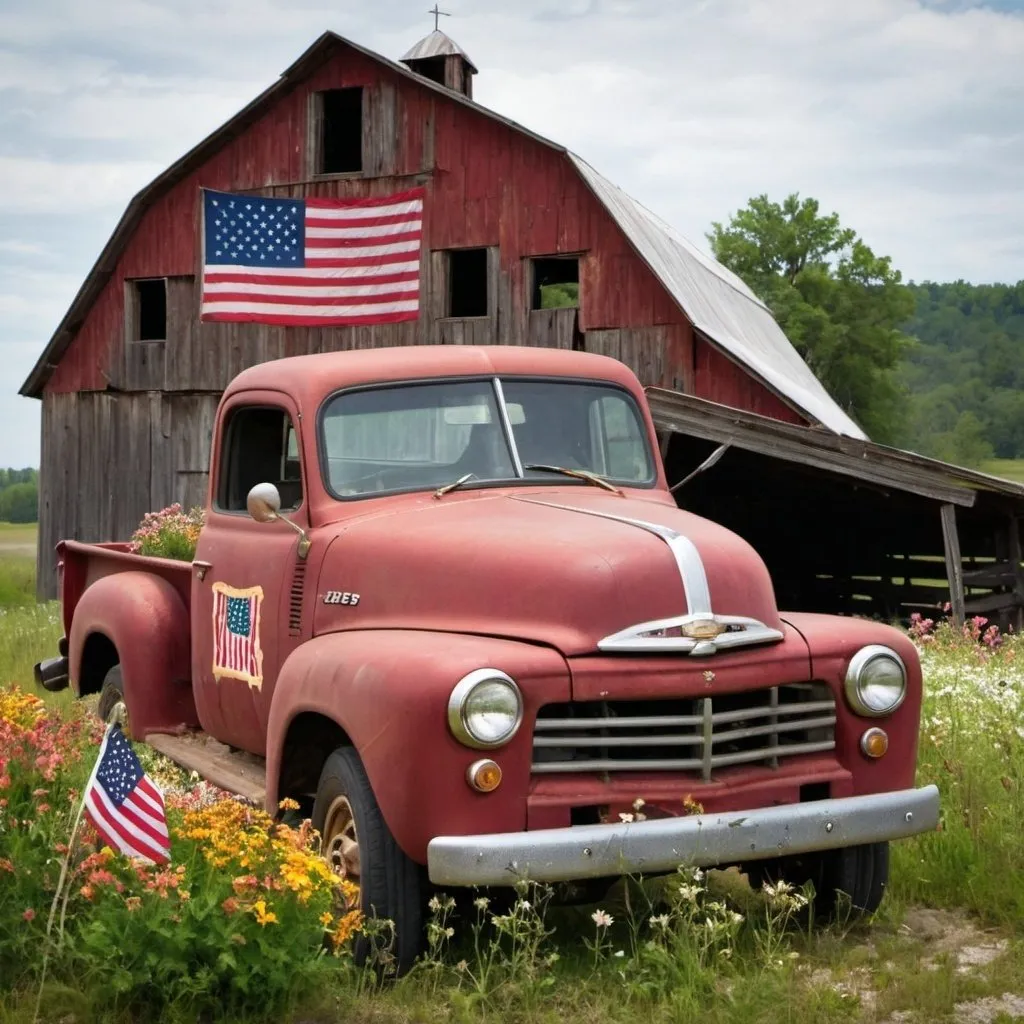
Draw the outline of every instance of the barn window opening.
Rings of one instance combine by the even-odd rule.
[[[488,315],[488,252],[486,248],[452,250],[449,254],[449,305],[448,316],[455,318],[484,317]]]
[[[532,309],[579,308],[579,257],[545,257],[532,259]]]
[[[139,341],[166,340],[167,332],[167,314],[166,281],[161,279],[140,280],[134,281],[135,295],[135,324],[134,339]]]
[[[361,171],[363,162],[362,146],[363,132],[363,87],[352,87],[321,92],[321,104],[320,173],[344,173]]]

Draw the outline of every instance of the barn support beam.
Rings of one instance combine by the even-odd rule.
[[[941,508],[941,520],[944,544],[946,570],[950,596],[951,615],[954,626],[958,628],[965,622],[965,589],[961,553],[956,521],[956,507],[952,504],[944,504]]]

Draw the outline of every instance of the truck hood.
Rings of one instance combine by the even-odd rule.
[[[772,584],[764,563],[749,544],[725,528],[668,504],[575,487],[524,490],[513,494],[478,491],[416,501],[340,524],[323,557],[313,629],[318,633],[350,629],[404,628],[490,635],[549,644],[568,656],[592,652],[673,650],[706,655],[728,647],[783,639]]]

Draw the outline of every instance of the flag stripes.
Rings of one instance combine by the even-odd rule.
[[[393,322],[418,318],[419,304],[424,192],[422,188],[386,197],[353,200],[270,198],[204,190],[204,258],[201,315],[204,320],[249,321],[290,325],[320,325]]]

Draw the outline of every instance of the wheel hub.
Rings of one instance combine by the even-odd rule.
[[[340,877],[356,885],[359,884],[361,869],[359,843],[353,812],[348,797],[340,796],[335,798],[328,810],[325,823],[324,836],[324,854],[332,870]]]
[[[114,704],[108,713],[106,720],[108,724],[118,723],[121,727],[123,732],[127,734],[130,733],[128,708],[124,700],[120,699]]]

